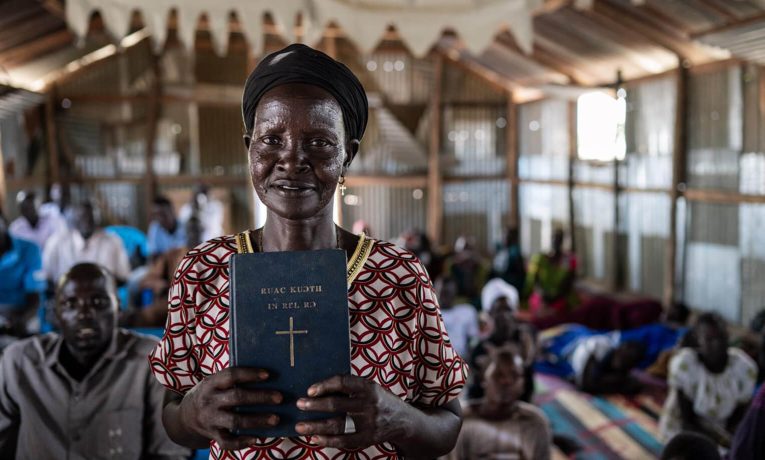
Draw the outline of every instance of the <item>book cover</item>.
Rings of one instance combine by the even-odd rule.
[[[295,405],[298,398],[305,396],[310,385],[335,375],[350,373],[350,342],[345,251],[337,249],[311,251],[234,254],[230,260],[230,366],[235,367],[254,367],[267,369],[271,376],[268,381],[260,383],[254,387],[282,391],[285,400],[279,405],[241,407],[237,410],[274,413],[280,416],[280,424],[275,427],[235,433],[268,437],[283,437],[298,436],[293,427],[298,421],[333,417],[339,414],[300,411]]]

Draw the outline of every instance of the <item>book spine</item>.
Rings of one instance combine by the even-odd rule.
[[[235,338],[238,336],[236,329],[237,325],[236,316],[237,309],[234,307],[236,304],[236,292],[234,279],[235,273],[236,256],[232,255],[229,266],[229,355],[229,367],[234,367],[238,361],[237,347]]]

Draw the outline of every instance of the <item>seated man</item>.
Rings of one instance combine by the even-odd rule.
[[[171,250],[184,247],[186,244],[186,238],[184,226],[179,221],[176,217],[172,204],[169,199],[163,196],[158,196],[153,200],[152,217],[152,221],[149,225],[147,237],[147,244],[150,261]]]
[[[8,347],[0,360],[0,450],[3,458],[57,459],[62,458],[180,459],[188,457],[189,452],[171,442],[165,432],[161,420],[164,390],[157,384],[150,371],[146,357],[156,344],[154,339],[116,328],[117,309],[115,280],[105,269],[95,264],[84,263],[76,265],[62,277],[57,293],[55,310],[61,334],[51,333],[19,341]]]
[[[484,374],[483,383],[485,394],[483,399],[475,402],[465,410],[463,424],[456,446],[446,459],[513,458],[528,460],[545,460],[550,458],[552,439],[549,423],[542,411],[532,405],[519,401],[524,386],[523,373],[523,362],[519,354],[508,348],[499,348],[491,353],[489,365]]]
[[[35,314],[39,301],[39,293],[44,290],[45,285],[42,271],[40,250],[34,243],[13,237],[9,233],[5,217],[0,212],[0,317],[3,321],[4,332],[18,336],[27,334],[27,323]]]
[[[10,232],[14,237],[30,241],[36,244],[41,252],[44,248],[46,243],[51,236],[66,227],[65,221],[61,217],[49,214],[41,214],[38,212],[39,204],[35,192],[20,192],[17,196],[17,200],[20,216],[11,223],[10,228]]]
[[[93,203],[86,201],[75,207],[72,214],[72,227],[56,234],[50,239],[43,252],[43,267],[47,279],[53,284],[74,265],[81,262],[92,262],[101,265],[113,274],[120,285],[124,284],[130,275],[131,268],[128,255],[119,237],[109,233],[100,228],[95,207]]]

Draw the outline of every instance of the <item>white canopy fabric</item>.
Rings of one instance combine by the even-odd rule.
[[[294,41],[293,26],[298,13],[302,13],[306,43],[313,43],[319,39],[324,28],[330,21],[336,22],[363,52],[371,51],[381,38],[389,25],[393,24],[404,41],[415,55],[423,56],[437,40],[446,27],[455,30],[471,51],[480,52],[491,43],[495,34],[505,26],[511,31],[520,47],[528,52],[532,49],[532,11],[542,4],[542,0],[66,0],[66,17],[70,28],[81,38],[86,35],[91,14],[95,11],[99,11],[108,30],[119,39],[128,33],[132,12],[140,11],[156,46],[164,44],[167,33],[167,19],[171,10],[175,8],[178,18],[178,36],[185,47],[192,48],[198,18],[203,12],[207,16],[213,43],[218,53],[225,54],[228,40],[228,20],[231,12],[236,12],[245,35],[256,54],[260,54],[263,47],[262,17],[267,11],[273,17],[289,41]]]

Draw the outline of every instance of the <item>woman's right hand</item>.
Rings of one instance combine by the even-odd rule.
[[[274,426],[279,423],[279,416],[268,413],[245,413],[235,411],[236,406],[257,405],[279,405],[283,400],[282,394],[277,391],[247,388],[246,385],[266,381],[269,377],[267,371],[255,368],[227,368],[202,380],[186,393],[180,404],[179,410],[180,420],[186,430],[204,438],[215,440],[223,450],[236,450],[245,448],[255,442],[255,436],[236,436],[234,432]]]

